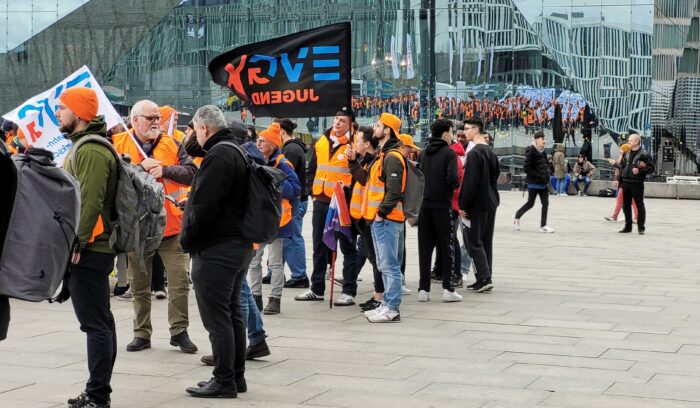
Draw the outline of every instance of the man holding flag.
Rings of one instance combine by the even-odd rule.
[[[327,216],[331,200],[335,190],[335,186],[340,183],[344,186],[350,186],[352,179],[346,153],[347,144],[352,142],[352,123],[355,117],[349,108],[343,106],[336,114],[332,128],[327,130],[316,142],[307,170],[307,181],[310,181],[313,200],[312,234],[313,246],[313,270],[311,278],[311,289],[294,298],[298,301],[317,301],[324,300],[325,286],[325,278],[328,262],[332,256],[332,251],[324,244],[323,239]],[[347,282],[355,282],[357,274],[357,252],[355,239],[346,236],[340,238],[340,248],[344,256],[343,279]],[[353,302],[347,304],[352,306]]]
[[[403,256],[403,248],[400,244],[403,233],[405,217],[402,208],[403,195],[406,185],[406,163],[399,149],[402,144],[398,137],[401,126],[400,118],[388,113],[383,113],[374,127],[374,138],[379,141],[379,154],[370,166],[369,175],[362,206],[362,215],[371,225],[372,234],[375,247],[378,267],[382,274],[385,291],[383,304],[378,308],[365,312],[365,317],[372,323],[400,322],[399,307],[401,303],[402,289],[401,263]]]

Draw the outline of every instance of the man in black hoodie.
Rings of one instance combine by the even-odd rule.
[[[290,161],[301,184],[300,202],[296,212],[293,216],[294,229],[291,237],[284,240],[283,259],[291,271],[291,278],[285,282],[284,288],[309,288],[309,280],[306,273],[306,261],[305,242],[302,233],[303,219],[307,211],[308,197],[308,189],[306,181],[306,145],[292,135],[297,125],[287,118],[274,120],[280,124],[282,141],[283,145],[281,150],[286,159]]]
[[[524,169],[526,176],[526,180],[528,187],[528,200],[515,214],[513,220],[513,226],[516,231],[520,231],[520,218],[534,206],[535,199],[539,196],[542,205],[540,233],[552,233],[555,231],[547,225],[547,218],[549,195],[547,187],[550,180],[550,173],[545,146],[546,142],[544,133],[539,131],[534,134],[534,140],[531,146],[528,146],[525,152]]]
[[[467,235],[464,240],[468,245],[469,253],[474,263],[476,282],[471,288],[477,292],[484,292],[492,289],[492,248],[496,211],[500,201],[496,183],[500,173],[498,159],[487,143],[483,134],[475,131],[473,140],[475,145],[468,154],[465,170],[459,197],[459,206],[464,225],[470,227],[463,230]],[[475,118],[468,120],[467,124],[481,128],[481,121]]]
[[[437,119],[431,126],[431,136],[425,148],[421,153],[419,159],[420,166],[425,178],[424,194],[419,217],[418,235],[420,279],[418,297],[421,302],[430,301],[431,266],[432,250],[437,247],[437,257],[439,268],[443,272],[442,297],[444,302],[454,302],[461,301],[462,297],[454,291],[453,274],[447,272],[452,270],[453,258],[451,239],[453,232],[451,214],[453,192],[459,185],[458,171],[456,153],[448,146],[452,139],[452,121],[444,119]]]
[[[243,156],[232,146],[223,145],[224,141],[234,142],[234,138],[227,126],[223,113],[212,104],[199,108],[193,119],[197,141],[207,153],[194,180],[184,213],[180,238],[182,247],[192,258],[192,269],[191,276],[203,325],[209,333],[215,362],[212,379],[186,389],[191,396],[208,398],[213,397],[235,398],[238,392],[243,392],[247,389],[244,376],[246,352],[246,329],[240,304],[240,297],[242,284],[253,255],[252,243],[242,238],[239,224],[247,205],[246,200],[240,200],[247,195],[249,169]]]

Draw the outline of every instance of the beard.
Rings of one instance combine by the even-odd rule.
[[[68,136],[72,134],[75,131],[77,123],[77,118],[74,118],[73,120],[62,125],[58,130],[64,133],[64,137],[68,138]]]

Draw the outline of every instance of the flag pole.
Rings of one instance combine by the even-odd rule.
[[[333,300],[335,281],[335,270],[337,251],[333,251],[332,254],[331,272],[330,281],[330,293],[329,308],[332,309],[333,307]]]

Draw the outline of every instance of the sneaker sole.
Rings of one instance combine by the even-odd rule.
[[[246,356],[246,360],[251,360],[259,358],[264,357],[271,355],[271,352],[268,350],[269,351],[265,351],[259,352],[253,355],[250,355]]]
[[[151,345],[150,344],[137,348],[131,348],[127,347],[127,352],[136,352],[151,348]]]
[[[464,300],[462,299],[442,299],[442,302],[445,303],[450,303],[461,302]]]
[[[310,299],[311,298],[298,298],[294,297],[295,301],[324,301],[324,299],[323,297]]]
[[[418,298],[419,302],[428,302],[432,299],[428,298],[419,298],[419,300]]]
[[[282,313],[279,311],[272,311],[264,310],[263,313],[265,315],[274,315]]]
[[[368,318],[366,319],[371,323],[400,323],[401,321],[400,316],[398,319],[388,320],[377,321],[373,321]]]
[[[338,303],[334,302],[333,305],[336,306],[340,307],[356,305],[355,304],[354,302],[347,303],[345,302],[341,303]]]
[[[197,398],[207,398],[211,399],[218,398],[237,398],[237,393],[225,393],[214,395],[200,395],[193,393],[189,391],[185,391],[191,396]]]
[[[480,293],[484,292],[489,291],[494,288],[493,284],[488,284],[477,290],[475,290],[475,292]]]

